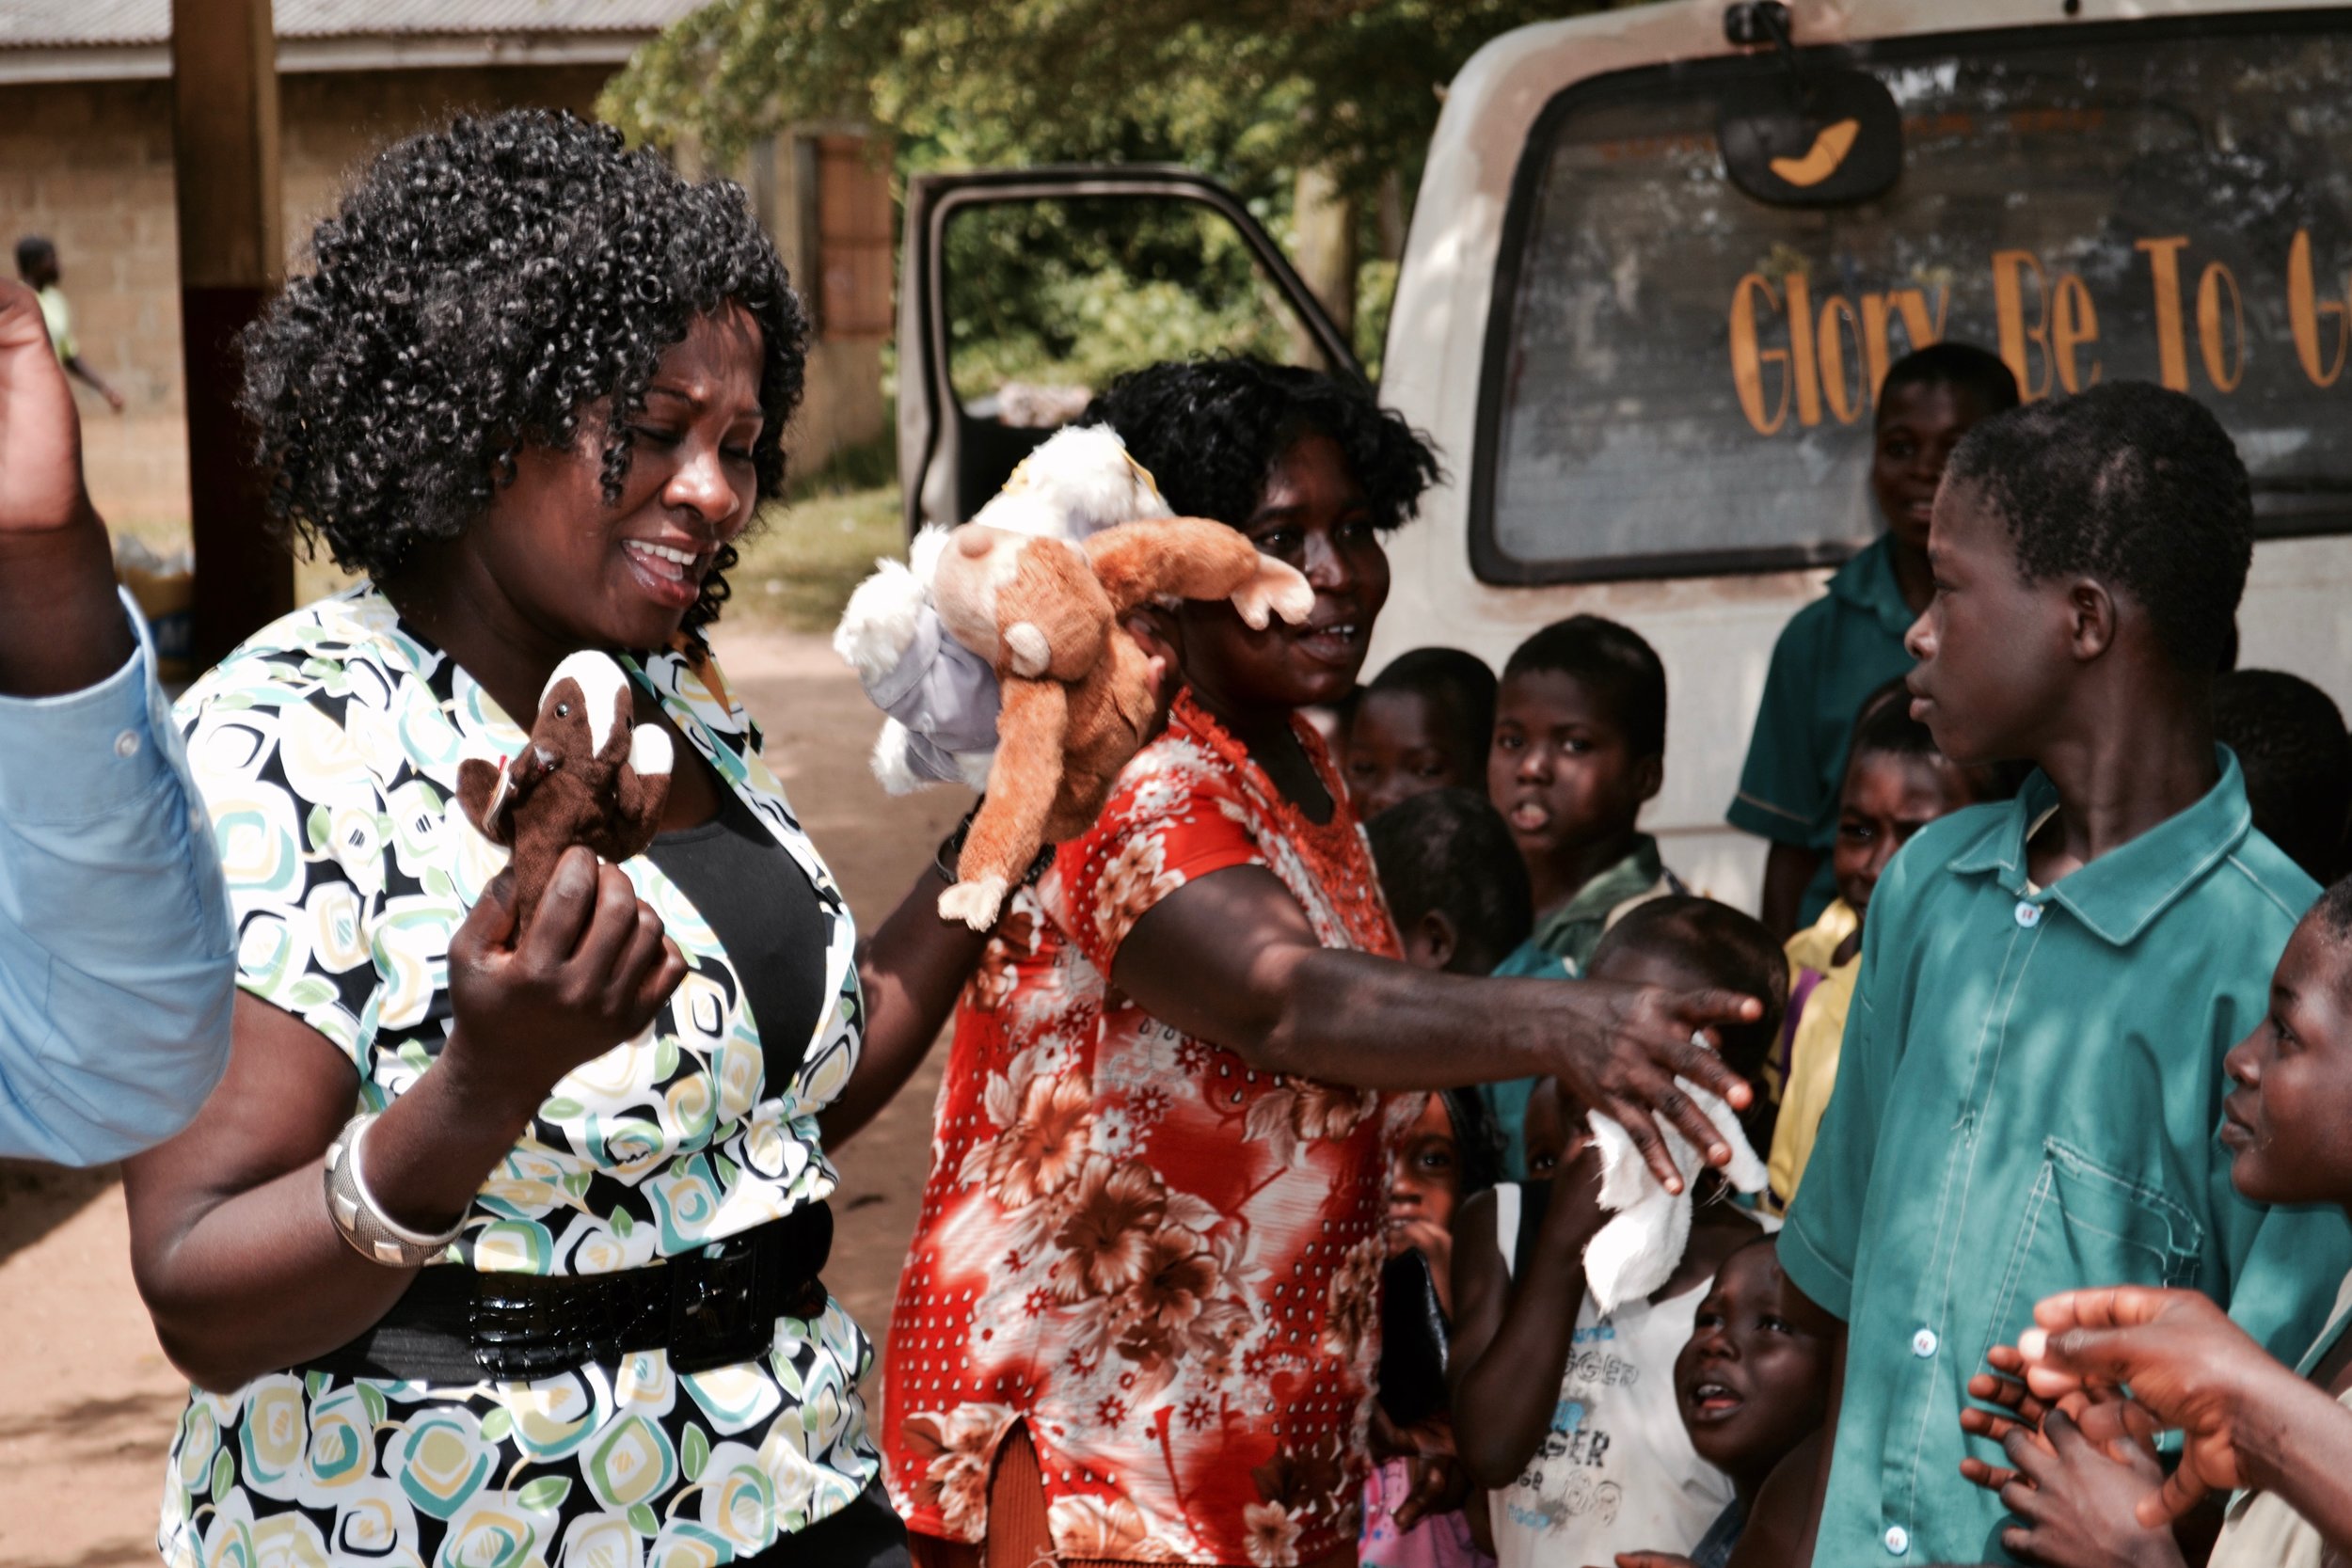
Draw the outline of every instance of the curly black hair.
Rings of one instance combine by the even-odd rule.
[[[1110,424],[1153,478],[1178,515],[1213,518],[1239,528],[1253,515],[1273,466],[1303,436],[1318,434],[1333,439],[1369,499],[1376,526],[1391,530],[1413,515],[1422,491],[1444,477],[1432,445],[1394,412],[1381,408],[1366,385],[1311,371],[1237,356],[1162,362],[1119,376],[1094,399],[1079,422]]]
[[[617,131],[557,111],[519,110],[454,123],[389,147],[358,177],[311,238],[314,270],[291,281],[241,339],[246,378],[240,407],[257,427],[272,521],[311,548],[323,543],[340,567],[381,578],[397,570],[418,544],[456,536],[512,478],[524,446],[570,447],[594,405],[610,404],[601,424],[603,494],[616,501],[631,460],[629,426],[663,353],[685,339],[693,321],[732,304],[758,323],[764,354],[758,394],[765,420],[754,451],[760,499],[779,495],[787,470],[782,434],[802,395],[809,325],[772,245],[733,182],[689,183],[651,150],[627,150]],[[722,548],[684,625],[695,629],[717,618],[736,552]]]
[[[2105,384],[2071,397],[2026,405],[1978,424],[1956,445],[1947,468],[1947,482],[1976,484],[2005,521],[2014,545],[2016,565],[2028,582],[2088,574],[2126,592],[2148,613],[2160,644],[2176,666],[2192,673],[2216,671],[2234,634],[2234,616],[2251,562],[2253,524],[2249,475],[2231,437],[2212,413],[2189,396],[2142,381]]]

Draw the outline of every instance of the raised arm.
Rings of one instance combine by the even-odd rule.
[[[0,1154],[81,1164],[119,1158],[184,1127],[224,1069],[235,942],[217,861],[195,806],[162,696],[114,580],[107,536],[83,488],[77,416],[31,289],[0,281],[0,813],[13,847],[0,859],[0,932],[14,940],[0,974]]]
[[[962,988],[985,953],[990,935],[939,915],[938,901],[951,884],[933,864],[925,866],[899,905],[861,946],[858,963],[866,1007],[865,1031],[857,1066],[842,1094],[818,1117],[826,1148],[834,1150],[866,1126],[907,1083],[949,1020]]]
[[[1474,1318],[1466,1300],[1449,1361],[1457,1454],[1476,1483],[1491,1490],[1507,1487],[1542,1446],[1557,1404],[1585,1286],[1583,1251],[1604,1218],[1598,1204],[1598,1151],[1589,1145],[1557,1175],[1531,1255],[1518,1257],[1512,1275],[1500,1279],[1501,1245],[1491,1196],[1480,1200],[1483,1229],[1475,1238],[1480,1258],[1455,1278],[1457,1292],[1469,1285],[1477,1298]]]
[[[1430,1089],[1530,1076],[1558,1075],[1578,1100],[1620,1121],[1669,1191],[1681,1186],[1652,1116],[1666,1116],[1716,1164],[1730,1158],[1716,1131],[1673,1080],[1678,1074],[1744,1107],[1753,1091],[1693,1036],[1705,1028],[1756,1018],[1762,1004],[1724,991],[1680,992],[1597,982],[1470,978],[1418,970],[1384,958],[1321,946],[1298,904],[1270,870],[1235,865],[1200,877],[1165,896],[1141,916],[1117,951],[1110,979],[1151,1014],[1182,1031],[1230,1049],[1259,1069],[1381,1090]]]
[[[107,534],[84,490],[78,420],[70,388],[51,348],[36,293],[19,282],[0,279],[0,695],[46,697],[91,687],[126,664],[137,645],[116,592]]]
[[[416,1274],[363,1258],[332,1224],[324,1195],[323,1154],[355,1109],[357,1081],[350,1061],[309,1025],[270,1004],[240,994],[229,1073],[189,1131],[125,1165],[135,1275],[167,1355],[200,1387],[224,1392],[344,1344],[378,1321]],[[376,1121],[363,1139],[366,1184],[392,1221],[432,1234],[453,1223],[524,1132],[549,1086],[570,1068],[643,1031],[684,974],[683,961],[623,873],[578,848],[568,852],[527,931],[515,933],[509,876],[501,874],[453,936],[449,952],[453,1031],[436,1061]]]

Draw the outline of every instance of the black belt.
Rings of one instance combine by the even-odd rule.
[[[534,1275],[443,1265],[424,1268],[377,1324],[349,1342],[294,1370],[354,1377],[447,1384],[526,1380],[554,1375],[593,1363],[612,1364],[635,1352],[664,1348],[675,1371],[690,1372],[753,1360],[769,1351],[778,1317],[816,1317],[823,1311],[827,1294],[818,1274],[828,1259],[834,1228],[831,1209],[821,1201],[724,1241],[650,1267],[589,1275]]]

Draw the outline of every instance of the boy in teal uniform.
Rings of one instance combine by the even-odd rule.
[[[1966,1481],[1959,1414],[1989,1346],[2014,1341],[2040,1298],[2069,1288],[2130,1282],[2192,1288],[2213,1296],[2277,1353],[2300,1353],[2352,1256],[2343,1213],[2265,1209],[2236,1195],[2219,1130],[2226,1052],[2265,1014],[2270,970],[2316,885],[2252,825],[2236,760],[2213,741],[2210,673],[2230,632],[2252,550],[2249,480],[2226,432],[2188,397],[2126,382],[1982,423],[1956,450],[1932,515],[1933,602],[1912,632],[1914,711],[1956,761],[2028,758],[2040,766],[2014,801],[1967,808],[1919,831],[1876,888],[1835,1092],[1778,1248],[1788,1278],[1845,1324],[1814,1563],[2001,1561],[2002,1504]]]
[[[1580,973],[1607,928],[1626,911],[1647,899],[1689,891],[1661,863],[1655,839],[1638,829],[1639,812],[1662,785],[1667,685],[1662,661],[1638,632],[1602,617],[1579,615],[1545,627],[1514,650],[1498,688],[1486,777],[1488,796],[1506,820],[1529,872],[1535,911],[1534,933],[1493,971],[1497,975],[1568,978]],[[1534,1079],[1484,1085],[1482,1090],[1504,1136],[1506,1180],[1527,1180],[1523,1123]]]
[[[1775,645],[1739,789],[1726,816],[1730,825],[1771,841],[1759,917],[1781,942],[1818,919],[1836,894],[1829,864],[1848,742],[1863,697],[1912,667],[1902,637],[1931,597],[1927,558],[1929,510],[1952,447],[1973,425],[2019,403],[2014,377],[1999,357],[1968,344],[1941,343],[1907,356],[1889,370],[1878,396],[1869,485],[1887,531],[1832,577],[1827,594],[1793,616]]]

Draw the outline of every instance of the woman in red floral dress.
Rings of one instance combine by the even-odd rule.
[[[1549,1071],[1650,1138],[1648,1105],[1669,1106],[1700,1148],[1717,1139],[1670,1090],[1673,1072],[1732,1093],[1736,1082],[1692,1041],[1694,1029],[1745,1016],[1746,999],[1550,981],[1470,980],[1406,969],[1341,781],[1298,708],[1336,701],[1352,688],[1390,582],[1380,534],[1406,518],[1438,467],[1426,444],[1363,390],[1310,372],[1227,360],[1155,366],[1110,388],[1089,417],[1117,427],[1179,513],[1222,518],[1307,575],[1318,596],[1308,624],[1252,632],[1226,605],[1184,604],[1139,629],[1184,674],[1166,732],[1130,764],[1096,826],[1012,903],[961,1002],[935,1123],[931,1172],[891,1323],[883,1431],[889,1479],[920,1562],[952,1568],[1029,1568],[1036,1560],[1277,1565],[1353,1560],[1372,1400],[1389,1141],[1422,1102],[1412,1091]]]

